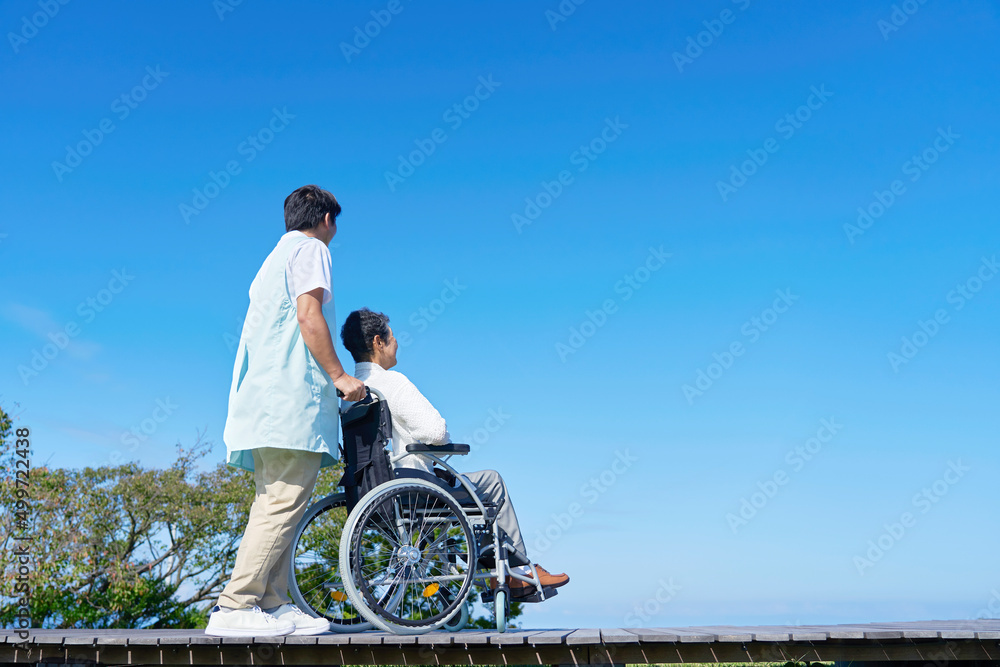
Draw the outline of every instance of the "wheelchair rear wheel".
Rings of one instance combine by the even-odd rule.
[[[340,571],[353,573],[344,582],[348,597],[365,618],[381,629],[398,634],[417,634],[438,628],[462,612],[474,577],[478,551],[466,516],[452,496],[439,487],[420,481],[397,479],[381,485],[365,496],[349,517],[340,551]]]
[[[326,497],[315,503],[308,509],[297,527],[292,546],[293,554],[289,579],[289,587],[294,603],[305,612],[331,621],[331,630],[335,632],[355,632],[371,629],[371,623],[367,622],[350,601],[340,574],[339,557],[341,534],[347,518],[345,494],[337,493]]]

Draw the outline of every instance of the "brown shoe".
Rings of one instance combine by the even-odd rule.
[[[538,576],[540,584],[544,587],[553,587],[553,588],[562,586],[569,582],[569,576],[563,573],[553,575],[536,563],[534,566]]]

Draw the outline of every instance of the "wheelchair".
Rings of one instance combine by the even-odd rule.
[[[506,583],[508,575],[534,586],[534,594],[519,601],[539,602],[556,595],[556,589],[541,586],[533,564],[516,562],[495,519],[500,505],[481,501],[474,487],[445,461],[452,456],[470,453],[468,444],[427,445],[418,443],[406,446],[407,453],[423,453],[435,463],[434,474],[410,468],[394,468],[392,464],[402,456],[392,453],[391,418],[387,402],[377,390],[368,388],[366,398],[341,410],[344,474],[338,485],[345,490],[318,500],[306,512],[295,530],[289,580],[292,599],[305,612],[330,620],[334,632],[357,632],[375,628],[397,634],[418,634],[439,629],[459,631],[469,623],[474,591],[480,588],[479,599],[493,609],[497,631],[505,632],[509,616],[510,590]],[[510,571],[510,563],[529,566],[530,576]]]

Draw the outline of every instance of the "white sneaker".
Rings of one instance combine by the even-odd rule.
[[[216,605],[212,608],[210,618],[205,631],[205,635],[224,637],[271,637],[292,634],[297,626],[289,620],[281,620],[265,612],[258,605],[250,608],[233,610]]]
[[[303,612],[295,605],[291,603],[286,603],[275,608],[270,609],[265,613],[270,613],[276,618],[283,621],[291,621],[294,625],[295,629],[292,634],[297,635],[313,635],[322,634],[330,631],[330,622],[323,618],[319,618],[311,616]]]

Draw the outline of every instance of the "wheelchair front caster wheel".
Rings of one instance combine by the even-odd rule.
[[[507,597],[508,593],[502,590],[498,590],[495,594],[494,603],[497,631],[501,633],[505,633],[508,616]]]

